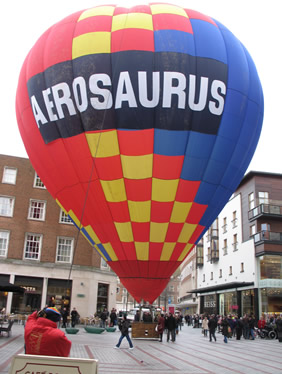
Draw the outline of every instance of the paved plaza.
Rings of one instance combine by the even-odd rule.
[[[113,349],[120,336],[119,330],[113,333],[104,331],[101,335],[86,333],[83,326],[79,326],[80,330],[77,335],[66,335],[72,342],[71,357],[90,358],[99,359],[98,374],[142,374],[175,374],[207,374],[245,373],[252,374],[282,374],[282,344],[275,340],[262,340],[258,338],[252,341],[230,339],[226,345],[221,334],[216,334],[217,342],[211,342],[201,334],[201,330],[190,327],[184,326],[177,336],[175,343],[171,342],[167,343],[165,334],[165,341],[161,343],[155,340],[147,340],[133,339],[134,349],[129,351],[127,340],[123,341],[120,349]],[[24,326],[14,323],[11,337],[0,336],[0,374],[8,373],[12,357],[16,354],[23,353],[24,339]]]

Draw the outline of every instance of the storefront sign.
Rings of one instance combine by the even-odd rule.
[[[238,310],[239,306],[238,308],[238,305],[233,305],[232,304],[231,309],[236,310]]]
[[[25,354],[14,356],[9,373],[10,374],[98,374],[98,361],[93,359],[64,358],[59,357],[43,356],[26,355]]]
[[[214,301],[208,301],[204,302],[204,307],[207,308],[215,308],[216,306],[216,302]]]

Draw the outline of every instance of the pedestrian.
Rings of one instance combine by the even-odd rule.
[[[277,333],[279,342],[281,342],[282,344],[282,320],[280,316],[279,316],[276,321]]]
[[[236,340],[240,340],[242,335],[243,329],[243,321],[242,317],[239,319],[237,319],[236,330]]]
[[[224,317],[221,323],[222,329],[222,333],[224,337],[224,343],[227,343],[228,341],[228,339],[231,329],[229,325],[226,317]],[[230,332],[229,330],[230,328]]]
[[[165,321],[164,316],[165,315],[161,314],[158,319],[158,323],[157,327],[159,336],[159,341],[162,342],[164,327],[165,329]]]
[[[167,342],[169,342],[171,336],[171,341],[174,342],[175,342],[175,338],[176,322],[175,318],[172,314],[171,312],[170,312],[168,317],[165,322],[165,327],[167,330]]]
[[[48,307],[38,312],[36,311],[29,316],[25,326],[24,338],[25,342],[25,354],[38,355],[51,356],[68,357],[71,349],[71,341],[68,340],[63,331],[58,328],[57,325],[61,318],[60,312],[54,307]]]
[[[116,309],[114,308],[112,308],[110,315],[110,325],[111,327],[115,326],[117,319]]]
[[[129,336],[129,331],[130,321],[127,319],[126,314],[124,314],[121,321],[119,326],[121,333],[121,335],[117,344],[114,348],[119,348],[121,343],[124,338],[126,338],[129,344],[129,349],[133,349],[133,345],[131,340]]]
[[[202,323],[202,328],[204,337],[207,337],[209,327],[208,326],[208,322],[209,322],[206,316],[205,316]]]
[[[79,313],[77,311],[75,307],[74,307],[71,312],[71,324],[74,329],[75,326],[78,322],[79,317]]]
[[[134,320],[135,322],[139,322],[140,320],[140,312],[141,311],[137,310],[135,316],[134,315]]]
[[[243,335],[244,339],[249,339],[250,332],[249,325],[249,319],[247,314],[245,314],[243,320]]]
[[[100,315],[100,326],[101,328],[105,328],[106,326],[106,322],[108,318],[108,312],[106,308],[104,308],[104,309]]]
[[[212,315],[209,321],[208,320],[209,336],[209,341],[212,342],[212,337],[216,343],[215,331],[217,326],[217,321],[215,317],[215,315]]]
[[[255,320],[254,316],[250,316],[249,319],[248,323],[249,325],[249,329],[251,337],[251,340],[255,340],[254,327],[255,329]]]
[[[62,328],[66,328],[67,326],[67,321],[69,314],[69,313],[66,307],[65,306],[61,312],[62,319],[63,321]]]

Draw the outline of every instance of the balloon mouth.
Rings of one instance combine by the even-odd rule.
[[[159,297],[169,282],[171,278],[144,278],[140,277],[130,278],[126,278],[120,277],[120,280],[124,287],[129,290],[132,297],[139,303],[144,302],[149,302],[151,305]]]

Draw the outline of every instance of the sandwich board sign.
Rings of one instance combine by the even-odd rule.
[[[8,374],[98,374],[98,360],[92,359],[61,357],[47,356],[31,355],[19,354],[14,357]]]

